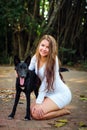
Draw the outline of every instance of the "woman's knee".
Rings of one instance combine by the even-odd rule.
[[[36,112],[32,113],[31,111],[31,114],[32,118],[37,120],[41,119]]]
[[[31,115],[33,119],[37,119],[37,117],[36,113],[31,113]]]
[[[35,110],[34,110],[34,106],[32,107],[32,109],[31,109],[31,115],[33,119],[38,119],[39,120],[39,119],[43,119],[44,118],[44,115],[46,113],[42,114],[42,112],[39,113],[39,112],[37,112],[37,108],[35,108]],[[40,110],[38,109],[38,111]],[[43,112],[43,109],[42,109]],[[33,110],[34,110],[34,111]]]

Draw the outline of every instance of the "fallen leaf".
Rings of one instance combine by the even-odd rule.
[[[54,124],[55,127],[61,127],[67,124],[68,122],[68,120],[66,119],[59,119],[61,120],[56,120]]]
[[[86,97],[82,97],[79,99],[87,101],[87,98]]]
[[[81,121],[79,124],[80,127],[87,127],[87,125],[83,122]]]
[[[85,95],[80,95],[80,97],[85,97]]]
[[[55,122],[54,126],[58,128],[58,127],[62,127],[62,126],[66,125],[66,123],[60,122]]]
[[[80,99],[83,100],[87,100],[87,96],[86,98],[85,95],[80,95]]]
[[[61,119],[56,122],[68,123],[67,122],[69,121],[66,119]]]

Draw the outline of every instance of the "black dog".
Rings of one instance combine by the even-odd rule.
[[[30,63],[31,58],[29,57],[28,56],[24,62],[21,62],[19,58],[16,56],[14,58],[15,69],[17,73],[18,77],[16,79],[16,93],[14,105],[11,113],[8,117],[10,118],[8,119],[13,119],[15,115],[17,106],[19,101],[21,92],[24,92],[26,96],[26,100],[27,104],[26,107],[26,111],[25,120],[30,120],[30,95],[32,91],[34,91],[36,98],[38,95],[38,91],[40,83],[40,80],[37,76],[34,71],[30,71],[28,68],[28,67]]]

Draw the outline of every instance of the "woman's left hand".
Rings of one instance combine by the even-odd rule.
[[[32,113],[36,114],[38,118],[42,118],[44,114],[42,107],[42,105],[41,104],[37,104],[33,107],[32,112]]]

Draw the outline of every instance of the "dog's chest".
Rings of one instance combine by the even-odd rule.
[[[25,90],[25,86],[21,86],[19,87],[23,90]]]

